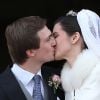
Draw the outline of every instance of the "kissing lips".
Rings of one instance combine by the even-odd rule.
[[[55,60],[56,48],[55,46],[54,49],[54,60]]]

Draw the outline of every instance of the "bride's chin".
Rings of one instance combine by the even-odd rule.
[[[55,56],[55,60],[62,60],[62,58],[60,56],[56,54]]]

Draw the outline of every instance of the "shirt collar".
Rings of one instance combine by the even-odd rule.
[[[25,86],[29,84],[30,81],[32,81],[32,77],[33,78],[35,74],[32,73],[27,71],[22,68],[17,64],[13,64],[13,66],[11,70],[14,74],[16,78],[22,82]],[[40,69],[37,74],[41,76],[42,77],[41,73],[41,69]]]

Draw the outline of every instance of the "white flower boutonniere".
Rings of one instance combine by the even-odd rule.
[[[60,77],[58,75],[54,75],[50,77],[48,83],[48,84],[51,88],[52,86],[55,94],[56,92],[56,91],[58,88],[61,82]]]

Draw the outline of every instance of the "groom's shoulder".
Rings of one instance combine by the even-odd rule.
[[[10,65],[6,67],[0,74],[0,83],[4,80],[9,80],[13,75],[11,71],[11,69],[12,65]]]

